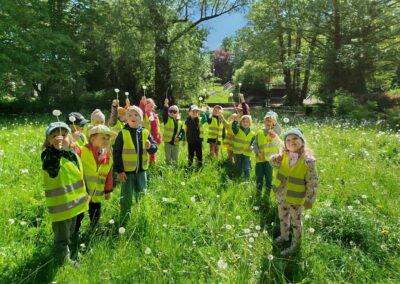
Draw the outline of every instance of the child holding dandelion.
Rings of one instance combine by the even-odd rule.
[[[143,113],[143,119],[142,126],[150,131],[151,135],[158,145],[161,144],[161,135],[159,131],[159,120],[157,115],[155,111],[156,107],[154,100],[145,96],[142,96],[139,106],[142,109]],[[150,157],[150,162],[151,164],[155,164],[156,160],[155,154],[151,154]]]
[[[131,208],[133,195],[134,195],[137,203],[139,200],[139,196],[146,193],[147,179],[146,172],[149,166],[149,154],[154,154],[157,150],[157,145],[148,130],[141,126],[143,115],[142,110],[136,106],[131,106],[127,109],[126,116],[127,123],[122,131],[118,134],[113,148],[114,168],[118,175],[118,180],[122,183],[121,190],[120,204],[121,208],[121,221],[124,222]]]
[[[184,130],[188,144],[188,166],[191,167],[194,159],[194,155],[196,154],[198,165],[200,168],[202,165],[202,145],[204,134],[203,124],[206,122],[206,117],[203,119],[198,116],[201,111],[196,105],[191,105],[189,108],[189,114],[185,122]]]
[[[165,159],[167,164],[169,165],[178,163],[179,149],[179,141],[184,141],[185,139],[182,120],[181,122],[180,118],[179,109],[176,105],[169,106],[169,101],[167,97],[164,101],[163,117],[164,127],[163,139],[164,143]]]
[[[54,253],[56,262],[59,264],[66,262],[74,263],[70,258],[70,251],[68,246],[75,228],[77,215],[78,215],[88,210],[88,199],[83,178],[83,167],[81,161],[72,148],[72,140],[71,131],[67,124],[60,122],[52,122],[47,128],[45,133],[46,137],[43,147],[43,151],[41,155],[46,201],[52,224],[52,228],[54,235]]]
[[[277,114],[272,111],[268,111],[264,117],[264,129],[259,130],[256,135],[254,141],[253,145],[254,151],[256,155],[256,164],[255,168],[256,176],[256,182],[257,196],[261,197],[262,195],[263,184],[265,178],[266,190],[267,188],[265,196],[269,204],[269,199],[272,183],[273,170],[269,162],[269,158],[273,155],[279,153],[279,149],[284,146],[276,132],[273,130],[277,123]]]
[[[210,150],[210,156],[211,158],[216,157],[218,160],[219,156],[219,147],[221,144],[223,139],[223,135],[224,123],[226,123],[226,121],[223,116],[222,111],[223,113],[223,108],[219,105],[215,105],[213,108],[212,113],[209,117],[207,121],[208,125],[208,138],[207,143],[209,144]]]
[[[281,235],[273,241],[276,244],[289,241],[289,230],[292,226],[293,232],[291,246],[280,253],[284,256],[292,254],[298,249],[301,242],[302,226],[302,213],[303,207],[307,209],[311,208],[315,200],[317,191],[318,179],[315,161],[311,151],[306,146],[306,141],[301,129],[291,129],[284,134],[284,147],[279,154],[271,156],[270,161],[271,165],[277,169],[277,174],[273,181],[273,189],[277,196],[280,222],[280,227]]]
[[[81,148],[80,155],[82,161],[84,178],[86,189],[90,199],[89,206],[89,214],[91,225],[91,229],[95,229],[95,228],[99,222],[101,213],[101,203],[105,200],[109,200],[111,197],[113,189],[112,167],[113,163],[112,155],[108,149],[111,138],[117,135],[104,125],[99,125],[89,129],[89,143]],[[75,235],[78,236],[84,213],[81,213],[77,218],[77,222],[75,231]]]
[[[252,150],[252,144],[254,140],[255,134],[251,129],[252,123],[251,116],[247,115],[243,115],[238,122],[238,114],[232,114],[233,118],[232,130],[235,136],[233,143],[233,150],[235,162],[237,168],[240,172],[247,180],[250,176],[251,166],[251,160],[250,158]]]
[[[87,138],[84,132],[85,125],[89,122],[81,113],[77,112],[72,112],[67,116],[66,123],[68,125],[72,132],[72,137],[73,137],[76,144],[80,147],[81,147],[87,144],[88,142]]]

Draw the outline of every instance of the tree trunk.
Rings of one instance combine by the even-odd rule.
[[[309,52],[308,56],[307,63],[304,74],[304,78],[300,95],[300,99],[302,103],[305,98],[306,98],[308,91],[308,87],[311,70],[311,67],[313,63],[314,55],[314,51],[316,44],[317,35],[315,33],[312,38],[311,42],[309,45]]]
[[[302,100],[300,95],[301,91],[301,87],[300,86],[301,82],[300,75],[300,64],[297,60],[297,59],[301,52],[301,31],[297,31],[296,38],[295,52],[296,56],[296,61],[294,72],[293,85],[293,92],[295,99],[296,104],[302,105]]]
[[[170,104],[175,102],[171,81],[171,67],[169,53],[169,44],[167,36],[168,32],[157,32],[155,46],[155,97],[157,104],[162,105],[166,97],[170,100]]]

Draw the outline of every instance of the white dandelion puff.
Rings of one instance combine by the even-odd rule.
[[[196,196],[193,195],[190,199],[192,203],[193,201],[193,203],[196,202]]]
[[[367,195],[364,194],[362,195],[361,196],[362,199],[367,199]]]
[[[53,116],[56,116],[57,117],[61,115],[62,113],[60,110],[56,109],[55,108],[52,112]]]
[[[285,117],[284,119],[283,117],[283,121],[285,124],[289,123],[290,119],[289,121],[289,118]]]
[[[274,256],[271,254],[268,255],[268,260],[271,261],[274,259]]]
[[[120,90],[118,88],[115,88],[114,90],[117,94]]]
[[[235,220],[240,220],[241,218],[240,214],[239,216],[238,214],[235,218],[237,219]]]
[[[308,230],[310,234],[314,234],[315,233],[315,229],[313,228],[309,228],[309,230]]]
[[[228,224],[224,227],[228,230],[231,230],[232,228],[233,227],[229,224]]]
[[[249,234],[250,233],[250,229],[247,228],[242,231],[246,234]]]
[[[126,230],[124,227],[120,227],[118,231],[120,232],[118,233],[122,235],[125,234]]]
[[[75,116],[71,116],[73,115],[69,116],[69,121],[71,122],[75,122],[76,120]]]
[[[258,231],[260,231],[261,230],[261,226],[258,225],[254,228]]]
[[[146,247],[145,252],[146,256],[147,255],[151,254],[152,251],[151,250],[149,247]]]
[[[255,238],[252,237],[248,238],[249,243],[254,243],[254,239]]]
[[[220,269],[226,269],[227,267],[227,263],[221,258],[220,258],[217,263],[217,264]]]
[[[23,174],[28,174],[29,172],[29,170],[27,169],[21,169],[20,173]]]
[[[109,222],[110,225],[112,225],[116,222],[112,219],[110,219]]]
[[[8,220],[8,222],[11,226],[12,225],[15,223],[15,220],[11,218]]]

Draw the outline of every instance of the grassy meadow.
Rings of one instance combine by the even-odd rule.
[[[289,123],[281,125],[286,129],[295,126],[301,128],[316,156],[320,182],[318,197],[314,207],[303,214],[303,242],[301,252],[291,257],[283,257],[278,253],[285,247],[272,245],[272,239],[280,233],[276,204],[273,196],[270,208],[255,198],[254,162],[251,182],[244,182],[237,178],[231,166],[222,159],[218,162],[208,160],[208,146],[204,144],[205,166],[199,170],[186,169],[187,147],[181,146],[179,167],[164,167],[164,155],[162,145],[158,153],[158,164],[148,171],[148,193],[139,204],[134,204],[131,218],[121,235],[118,224],[120,186],[115,187],[113,198],[104,203],[100,229],[94,234],[87,236],[88,221],[85,217],[82,229],[83,236],[76,247],[74,257],[79,260],[79,267],[68,265],[58,267],[53,264],[51,254],[53,236],[43,193],[40,153],[46,125],[53,119],[49,116],[39,116],[0,118],[0,209],[0,283],[283,283],[287,282],[306,283],[400,283],[400,213],[399,209],[400,177],[400,133],[387,129],[379,122],[357,122],[330,118],[320,119],[280,114],[280,122],[284,116],[290,119]],[[260,129],[263,113],[254,111],[255,129]]]

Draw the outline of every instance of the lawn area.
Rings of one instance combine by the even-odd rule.
[[[223,87],[224,86],[218,85],[213,85],[208,88],[207,91],[210,94],[213,92],[220,91],[222,91],[223,92],[214,95],[209,95],[208,99],[204,100],[206,104],[211,103],[228,103],[232,101],[230,98],[229,94],[233,91],[231,90],[227,90],[223,91]]]
[[[187,149],[182,145],[178,167],[165,167],[162,144],[158,153],[158,164],[149,170],[148,194],[132,208],[132,215],[123,235],[119,233],[118,219],[120,186],[116,186],[112,200],[103,203],[100,229],[93,235],[86,235],[88,221],[86,216],[82,229],[83,235],[76,247],[75,257],[79,260],[79,267],[70,266],[56,267],[52,261],[51,252],[53,236],[43,193],[40,153],[45,128],[52,118],[48,116],[33,116],[25,118],[0,118],[0,175],[1,206],[0,223],[0,283],[127,283],[283,283],[287,282],[306,283],[400,283],[400,213],[399,209],[400,179],[399,171],[400,161],[400,135],[372,122],[288,116],[290,122],[283,128],[300,127],[316,156],[320,183],[317,200],[312,209],[303,211],[303,244],[300,254],[283,258],[279,253],[282,248],[273,245],[271,240],[279,234],[276,202],[273,195],[271,206],[255,198],[254,160],[251,182],[244,182],[237,178],[231,165],[224,161],[211,161],[206,158],[205,165],[200,171],[186,169]],[[254,129],[259,129],[265,110],[252,112],[255,122]],[[208,155],[208,145],[204,143],[204,157]]]

